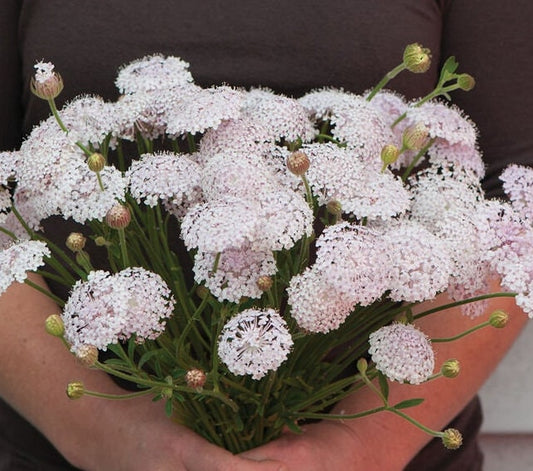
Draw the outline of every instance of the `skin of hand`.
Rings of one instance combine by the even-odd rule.
[[[432,437],[405,420],[389,412],[383,412],[357,419],[340,421],[324,421],[303,427],[303,434],[285,433],[281,438],[263,446],[247,452],[243,456],[255,459],[277,459],[287,464],[291,471],[320,471],[327,469],[378,471],[401,471],[417,453]],[[489,301],[488,314],[500,308],[509,314],[509,324],[503,329],[488,327],[453,342],[434,343],[437,370],[444,361],[453,358],[459,359],[462,370],[457,378],[440,378],[416,386],[391,382],[389,400],[391,404],[413,398],[425,398],[422,404],[404,411],[423,424],[435,430],[442,430],[466,405],[474,396],[512,344],[527,321],[527,317],[515,304],[513,298],[494,298]],[[422,318],[415,323],[431,338],[451,337],[466,330],[482,320],[469,319],[457,307]],[[332,413],[351,414],[383,405],[380,399],[366,387],[337,404]],[[419,311],[451,302],[445,295],[441,295],[434,302],[421,305]],[[493,292],[501,291],[496,282],[492,287]]]
[[[206,441],[186,428],[170,421],[165,415],[162,402],[152,402],[150,396],[118,401],[89,397],[72,400],[66,396],[65,389],[68,382],[82,380],[87,389],[113,394],[125,394],[105,373],[81,366],[62,344],[44,331],[44,321],[48,315],[58,312],[57,306],[46,296],[23,284],[13,284],[0,299],[0,354],[3,362],[0,371],[0,391],[4,399],[36,426],[74,466],[87,471],[207,471],[287,471],[280,462],[236,456]],[[30,275],[35,282],[43,283],[38,277]]]

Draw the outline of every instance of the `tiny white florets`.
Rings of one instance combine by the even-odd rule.
[[[385,326],[370,334],[369,341],[370,346],[369,353],[377,368],[390,379],[400,382],[408,382],[412,384],[418,384],[428,379],[434,371],[434,353],[429,340],[426,335],[411,324],[395,323],[391,325]]]
[[[227,322],[223,329],[219,339],[218,352],[221,359],[232,373],[236,375],[251,375],[253,379],[261,379],[270,371],[275,371],[286,360],[293,345],[293,341],[283,318],[273,309],[262,310],[248,309],[238,314]]]

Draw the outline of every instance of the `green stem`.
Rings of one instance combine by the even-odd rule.
[[[403,182],[405,182],[411,173],[414,168],[418,163],[421,158],[425,155],[428,150],[433,144],[435,142],[436,138],[431,138],[428,142],[417,154],[406,169],[401,177]]]
[[[369,102],[380,90],[384,88],[387,83],[395,77],[401,72],[406,69],[406,66],[403,62],[397,66],[386,74],[381,80],[373,89],[366,99]]]
[[[470,303],[475,302],[482,300],[500,297],[516,297],[517,293],[507,292],[498,292],[496,293],[491,293],[474,297],[464,300],[454,302],[439,306],[435,308],[424,311],[418,314],[413,316],[413,319],[419,319],[426,316],[438,312]]]
[[[69,131],[67,127],[65,126],[60,117],[56,106],[55,101],[53,98],[47,100],[52,113],[58,124],[63,131],[64,131],[67,135]],[[87,155],[85,156],[91,156],[91,151],[78,141],[74,143]]]
[[[117,229],[119,237],[119,243],[122,257],[122,261],[125,268],[130,266],[130,263],[126,244],[125,231],[123,228],[118,228],[120,229]]]
[[[112,400],[119,400],[130,399],[139,397],[147,395],[153,392],[155,389],[148,389],[146,390],[132,393],[124,394],[109,394],[92,391],[85,390],[84,395]]]
[[[474,332],[483,328],[491,325],[490,321],[486,321],[465,331],[462,333],[455,336],[444,338],[435,338],[431,339],[432,344],[433,343],[441,343],[454,341],[466,336]]]
[[[29,286],[47,296],[51,299],[61,307],[63,307],[65,303],[62,299],[52,293],[48,290],[26,278],[24,281],[25,284]]]
[[[419,422],[407,414],[393,407],[385,409],[403,418],[423,431],[434,437],[442,437],[442,432],[433,430]]]

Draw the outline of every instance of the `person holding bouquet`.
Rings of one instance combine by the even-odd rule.
[[[438,0],[394,2],[279,2],[237,1],[230,4],[158,1],[147,4],[137,1],[87,1],[37,0],[32,2],[5,0],[0,20],[6,39],[0,45],[4,66],[0,72],[0,150],[13,150],[48,113],[47,105],[29,92],[36,60],[51,60],[66,84],[57,101],[64,103],[83,93],[96,93],[106,99],[117,99],[118,93],[113,84],[119,66],[134,59],[156,53],[178,56],[189,62],[197,84],[204,86],[226,83],[242,87],[262,86],[296,97],[319,87],[342,88],[358,94],[370,89],[397,61],[405,44],[420,43],[431,50],[431,66],[425,74],[398,75],[389,86],[411,99],[429,94],[438,81],[440,65],[453,54],[463,70],[476,77],[476,87],[468,93],[457,91],[452,98],[477,124],[487,169],[485,184],[488,194],[501,195],[498,176],[509,163],[531,164],[533,156],[533,108],[529,91],[531,46],[526,40],[533,11],[529,3],[521,0],[508,9],[496,2]],[[65,397],[65,385],[78,378],[90,389],[109,394],[125,393],[107,374],[80,366],[60,342],[53,342],[43,329],[44,319],[60,310],[46,295],[23,284],[12,285],[0,298],[0,349],[3,361],[0,371],[0,431],[0,470],[205,470],[264,471],[365,469],[370,470],[479,470],[483,461],[475,440],[481,418],[476,393],[520,332],[527,318],[510,297],[490,299],[487,313],[500,309],[509,313],[510,321],[504,330],[486,329],[451,344],[443,343],[435,348],[438,359],[460,358],[462,375],[452,382],[428,382],[417,386],[416,396],[426,400],[411,411],[414,418],[435,430],[443,430],[451,421],[464,435],[463,447],[451,452],[418,428],[392,414],[380,413],[355,420],[319,422],[305,425],[302,434],[289,433],[263,446],[235,455],[208,442],[185,427],[169,420],[161,403],[144,397],[121,401],[104,401],[89,397],[74,402]],[[432,338],[450,337],[470,328],[472,321],[457,308],[446,313],[445,322],[437,316],[420,319],[418,326]],[[334,407],[331,414],[348,414],[379,406],[379,400],[371,390],[359,390]],[[413,397],[412,386],[392,383],[390,394],[396,403]],[[46,229],[59,243],[72,230],[50,221]],[[63,287],[49,280],[48,287],[60,298],[67,296]],[[443,293],[432,306],[450,301]],[[44,288],[44,280],[32,276],[31,281]]]

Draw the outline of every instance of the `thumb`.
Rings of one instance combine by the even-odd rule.
[[[289,471],[288,466],[280,461],[267,459],[258,461],[253,459],[242,459],[237,466],[233,467],[232,471]]]

